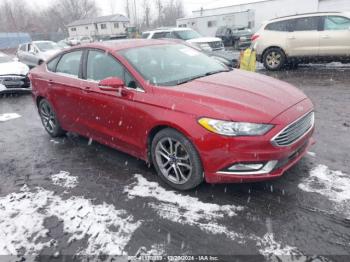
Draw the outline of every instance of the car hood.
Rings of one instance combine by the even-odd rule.
[[[1,63],[0,64],[0,75],[28,75],[26,74],[30,71],[29,70],[28,66],[20,62],[12,61],[13,62]]]
[[[207,43],[212,42],[223,41],[219,38],[215,37],[202,37],[198,38],[187,40],[187,42],[192,43]]]
[[[289,108],[307,98],[304,93],[287,83],[259,74],[238,70],[234,70],[230,72],[221,73],[195,80],[191,82],[174,87],[179,98],[180,103],[175,107],[179,110],[188,111],[188,103],[191,103],[191,113],[199,117],[203,116],[229,120],[262,123],[269,123],[280,114]]]

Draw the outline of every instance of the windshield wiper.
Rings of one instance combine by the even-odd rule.
[[[177,85],[179,85],[189,82],[193,81],[193,80],[208,76],[215,74],[224,72],[228,72],[232,70],[230,69],[225,69],[223,70],[219,70],[208,72],[204,74],[199,75],[189,78],[182,80],[177,82]]]

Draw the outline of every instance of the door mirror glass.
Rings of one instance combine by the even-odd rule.
[[[108,91],[115,91],[119,89],[124,87],[124,85],[125,85],[123,80],[117,77],[110,77],[105,79],[104,79],[99,82],[99,86],[101,90]]]

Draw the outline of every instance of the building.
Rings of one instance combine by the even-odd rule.
[[[251,2],[232,5],[232,0],[227,1],[227,5],[223,4],[221,7],[207,8],[203,8],[200,10],[193,11],[191,17],[181,18],[177,20],[177,27],[189,27],[206,36],[214,36],[216,31],[219,26],[227,25],[232,26],[242,26],[257,30],[264,21],[278,17],[303,13],[326,11],[350,11],[350,0],[256,0]]]
[[[95,38],[112,37],[124,36],[126,33],[126,29],[129,25],[130,22],[128,18],[120,14],[114,14],[116,15],[105,16],[89,19],[78,20],[71,23],[67,25],[68,31],[70,37],[83,36],[87,36]]]

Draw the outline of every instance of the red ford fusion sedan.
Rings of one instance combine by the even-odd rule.
[[[221,63],[190,47],[176,43],[160,40],[124,40],[116,42],[108,42],[81,46],[66,50],[31,71],[30,75],[33,91],[33,97],[44,127],[52,137],[63,135],[67,131],[74,132],[142,159],[153,164],[160,177],[167,183],[179,190],[186,190],[196,187],[204,180],[210,183],[251,182],[272,179],[280,176],[303,156],[313,141],[314,119],[313,104],[301,91],[287,83],[262,75],[234,69],[230,70]]]

